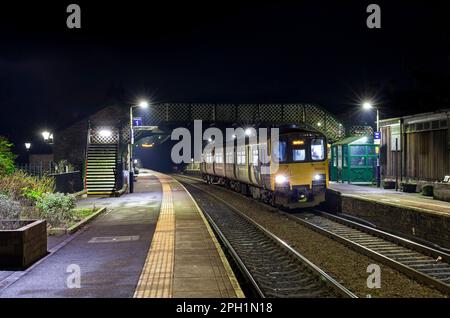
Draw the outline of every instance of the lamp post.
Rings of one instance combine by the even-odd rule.
[[[380,160],[380,156],[379,145],[377,145],[377,150],[376,171],[376,182],[378,189],[381,185],[381,177]],[[379,120],[380,122],[379,113],[379,108],[377,107],[375,108],[376,112],[376,131],[379,135]],[[362,106],[364,110],[370,110],[374,109],[374,106],[369,102],[364,102]]]
[[[42,135],[45,142],[49,144],[53,144],[53,133],[52,133],[48,131],[44,131],[40,134]]]
[[[143,108],[148,108],[149,104],[147,101],[143,100],[136,105],[134,105],[130,106],[130,148],[129,152],[130,156],[129,167],[130,167],[129,176],[129,192],[132,193],[134,192],[134,167],[133,152],[134,140],[133,119],[133,109],[138,107]]]

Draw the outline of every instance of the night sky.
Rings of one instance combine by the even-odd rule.
[[[337,115],[357,114],[355,121],[371,120],[354,110],[366,95],[382,106],[383,117],[448,107],[449,93],[450,22],[448,1],[333,1],[253,2],[204,1],[162,2],[129,0],[121,3],[106,1],[75,1],[44,5],[43,1],[23,2],[15,6],[1,5],[0,14],[0,135],[5,135],[17,144],[36,139],[43,128],[57,130],[113,102],[123,103],[125,107],[143,96],[155,101],[263,103],[268,102],[295,102],[318,103]],[[375,30],[366,28],[366,6],[373,2],[380,4],[382,11],[382,29]],[[81,6],[82,30],[66,29],[66,5],[74,2]]]

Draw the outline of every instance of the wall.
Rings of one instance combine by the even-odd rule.
[[[110,106],[104,108],[88,117],[66,128],[55,133],[54,144],[54,153],[55,161],[68,160],[78,170],[82,170],[84,165],[85,157],[85,152],[87,144],[87,137],[89,122],[96,123],[115,124],[127,119],[127,107]]]
[[[331,190],[327,190],[327,207],[332,211],[339,213],[344,213],[367,221],[382,229],[407,237],[429,241],[439,245],[450,250],[450,216],[440,215],[426,212],[412,208],[408,208],[380,203],[371,200],[342,196],[338,192]]]
[[[442,180],[444,176],[450,174],[449,149],[448,130],[446,129],[409,133],[403,134],[403,142],[401,151],[391,151],[392,144],[390,139],[391,127],[382,127],[383,143],[381,149],[381,157],[382,173],[383,177],[394,179],[398,172],[399,181],[403,175],[403,180],[407,179],[435,181]]]

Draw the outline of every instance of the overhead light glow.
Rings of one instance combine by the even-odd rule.
[[[253,129],[251,128],[247,128],[245,131],[245,135],[248,136],[252,135],[253,131]]]
[[[142,108],[148,108],[149,104],[147,101],[143,100],[139,102],[138,106]]]
[[[31,143],[27,142],[25,143],[25,147],[28,151],[31,147]]]
[[[99,135],[102,137],[108,137],[112,136],[112,131],[108,129],[103,129],[99,131]]]
[[[368,110],[372,109],[373,107],[371,103],[369,102],[364,102],[363,105],[363,109]]]
[[[291,143],[294,145],[304,145],[305,141],[304,143],[304,140],[295,140]]]
[[[155,145],[153,143],[149,144],[146,143],[142,144],[142,147],[145,148],[151,148]]]
[[[47,131],[43,131],[42,134],[42,135],[44,139],[44,140],[48,140],[49,139],[51,134],[49,134],[51,133]]]

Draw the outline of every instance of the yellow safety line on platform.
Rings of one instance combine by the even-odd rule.
[[[136,298],[168,298],[172,297],[173,276],[174,268],[175,234],[175,219],[171,188],[165,179],[158,174],[155,174],[158,178],[162,185],[162,199],[160,213],[152,241],[134,296]]]
[[[234,291],[237,298],[246,298],[232,269],[218,241],[217,240],[215,235],[210,225],[196,201],[192,196],[189,191],[185,188],[183,184],[177,180],[173,178],[186,192],[189,196],[193,202],[196,207],[197,211],[200,215],[207,229],[219,255],[226,272]]]

